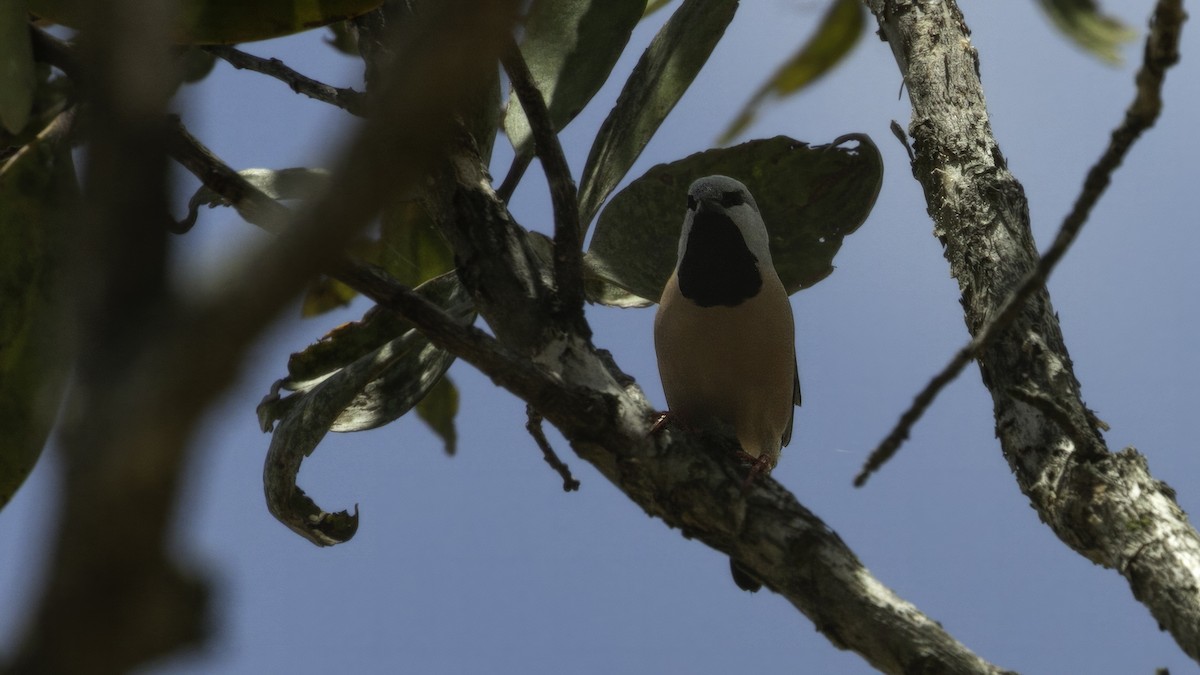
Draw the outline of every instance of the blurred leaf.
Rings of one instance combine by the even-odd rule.
[[[525,35],[520,44],[520,50],[546,102],[555,131],[561,130],[577,115],[607,79],[646,8],[645,0],[535,0],[525,23]],[[530,153],[530,127],[516,96],[510,96],[504,126],[510,141],[519,154]]]
[[[1120,51],[1121,46],[1136,37],[1136,32],[1118,19],[1102,13],[1097,3],[1093,0],[1038,0],[1040,5],[1060,31],[1085,50],[1111,64],[1118,64],[1122,62]]]
[[[233,44],[279,37],[308,30],[361,15],[381,5],[383,0],[323,0],[298,2],[294,0],[256,0],[249,2],[234,0],[181,0],[175,40],[182,44]],[[29,0],[29,10],[48,21],[79,29],[81,20],[86,14],[86,3],[69,0]]]
[[[624,176],[705,63],[737,10],[739,0],[686,0],[659,32],[642,56],[625,85],[615,106],[603,124],[592,147],[580,181],[580,223],[586,229],[603,201]]]
[[[358,39],[358,34],[351,21],[340,21],[327,26],[332,36],[326,37],[324,41],[338,51],[346,55],[359,58],[360,54]]]
[[[395,314],[375,308],[361,322],[340,328],[289,361],[289,377],[276,382],[257,410],[262,429],[274,432],[264,467],[264,487],[270,512],[289,528],[321,547],[348,541],[357,530],[358,514],[323,512],[295,483],[304,457],[309,456],[328,431],[354,431],[374,428],[400,417],[431,392],[453,360],[453,356],[433,346],[427,339]],[[445,274],[416,289],[463,324],[473,322],[475,314],[471,298],[454,273]],[[295,392],[281,399],[281,388]]]
[[[848,54],[863,34],[866,17],[862,2],[858,0],[833,0],[832,4],[808,42],[759,89],[720,138],[719,143],[728,143],[746,128],[753,120],[759,108],[767,97],[781,98],[793,94],[816,80],[830,70]]]
[[[458,390],[447,375],[443,376],[417,405],[416,410],[419,417],[444,441],[446,454],[453,456],[456,452],[457,444],[457,436],[455,421],[459,405],[459,397]]]
[[[32,110],[37,80],[32,48],[26,3],[22,0],[6,0],[0,3],[0,124],[12,134],[18,134],[25,128]]]
[[[213,70],[216,60],[214,55],[202,49],[193,47],[188,47],[183,49],[179,57],[180,61],[181,79],[183,83],[193,83],[203,80]]]
[[[311,318],[333,310],[345,307],[357,296],[357,291],[330,277],[322,275],[310,284],[303,295],[301,306],[301,316],[305,318]]]
[[[816,283],[833,272],[832,261],[845,236],[855,231],[869,215],[881,184],[883,167],[880,155],[868,135],[848,133],[828,145],[814,146],[783,136],[702,152],[672,163],[657,165],[612,198],[601,214],[585,262],[585,280],[590,301],[625,307],[645,306],[656,302],[676,263],[678,241],[684,215],[686,191],[694,180],[712,174],[726,175],[744,182],[754,196],[769,231],[774,264],[789,294]],[[854,140],[855,147],[844,146]]]
[[[394,204],[383,215],[378,264],[404,285],[415,286],[455,268],[453,251],[437,229],[436,225],[421,203],[416,201],[405,201]]]
[[[277,170],[260,168],[245,169],[237,172],[250,183],[274,199],[282,200],[311,198],[326,188],[329,182],[329,171],[319,168],[300,167]],[[187,231],[196,223],[200,206],[206,205],[211,208],[230,205],[225,199],[204,185],[195,192],[188,205],[188,213],[184,220],[177,224],[178,231]],[[278,232],[283,223],[266,220],[252,223],[272,232]]]
[[[67,216],[77,199],[78,192],[69,144],[64,134],[47,131],[0,165],[0,431],[0,508],[6,505],[31,471],[39,457],[59,407],[71,361],[70,329],[64,316],[68,303],[62,293],[62,251],[68,227]]]

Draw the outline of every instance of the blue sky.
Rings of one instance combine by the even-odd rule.
[[[524,405],[462,363],[449,372],[462,391],[459,454],[448,459],[422,423],[408,418],[373,432],[330,435],[304,465],[299,482],[327,510],[360,505],[363,520],[354,541],[319,550],[270,518],[262,498],[261,467],[269,438],[259,432],[253,406],[284,371],[287,356],[368,307],[364,302],[315,320],[285,319],[247,356],[243,376],[210,413],[198,438],[177,521],[177,553],[214,580],[214,637],[204,650],[152,665],[145,673],[581,673],[874,672],[856,654],[836,650],[780,596],[739,592],[722,556],[650,519],[552,435],[552,440],[583,486],[566,495],[524,429]],[[884,186],[870,220],[844,243],[834,275],[793,297],[804,399],[793,440],[773,475],[843,536],[874,574],[987,660],[1027,673],[1197,672],[1115,572],[1096,567],[1060,543],[1021,496],[994,439],[991,402],[973,365],[938,400],[899,455],[862,490],[850,486],[855,472],[921,386],[967,338],[957,294],[902,148],[887,130],[892,119],[906,126],[911,112],[889,49],[870,32],[847,63],[796,98],[768,107],[741,140],[785,134],[819,144],[851,131],[871,134],[885,157]],[[1198,228],[1193,204],[1200,146],[1194,124],[1199,95],[1194,21],[1184,28],[1182,63],[1169,73],[1161,122],[1136,146],[1075,246],[1049,283],[1087,404],[1113,428],[1106,436],[1113,451],[1132,444],[1147,456],[1153,475],[1173,485],[1186,512],[1200,509],[1200,459],[1191,425],[1200,403]],[[1038,245],[1046,247],[1131,97],[1150,2],[1108,3],[1140,32],[1122,67],[1108,67],[1074,49],[1029,2],[963,1],[980,59],[993,130],[1028,196]],[[350,127],[349,117],[260,76],[220,65],[202,85],[187,89],[178,104],[186,125],[230,164],[239,168],[321,165]],[[711,146],[747,98],[823,14],[822,2],[745,1],[722,44],[629,176]],[[51,450],[0,520],[0,650],[9,648],[36,590],[53,523],[58,461]],[[195,232],[178,240],[179,284],[194,290],[219,280],[221,268],[247,244],[265,239],[229,211],[205,211]],[[596,341],[661,404],[651,336],[652,310],[587,309]],[[357,84],[359,65],[322,45],[319,32],[244,47],[334,84]],[[668,13],[663,11],[638,29],[611,82],[561,137],[577,176],[593,136],[637,56]],[[515,216],[525,226],[546,231],[550,218],[545,184],[536,163],[512,202]],[[512,155],[502,138],[493,167],[499,181]],[[195,183],[186,176],[179,189],[179,213]]]

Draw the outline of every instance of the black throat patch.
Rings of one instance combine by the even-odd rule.
[[[741,232],[726,214],[699,210],[694,216],[692,226],[678,271],[678,284],[682,295],[701,307],[724,306],[736,306],[757,295],[762,285],[762,279],[758,269],[758,260],[748,249]]]

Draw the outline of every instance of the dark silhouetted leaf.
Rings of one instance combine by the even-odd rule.
[[[793,94],[814,81],[830,70],[849,53],[863,33],[866,17],[862,2],[858,0],[834,0],[814,33],[807,43],[764,84],[744,107],[730,127],[723,134],[719,142],[727,143],[739,134],[753,121],[758,109],[768,96],[779,98]]]
[[[1103,13],[1094,0],[1039,0],[1039,4],[1059,29],[1079,46],[1110,64],[1118,64],[1122,61],[1120,48],[1135,37],[1135,31],[1119,20]]]
[[[520,44],[520,50],[547,105],[555,131],[560,130],[577,115],[608,78],[646,7],[645,0],[535,0],[525,24],[525,34]],[[530,130],[527,118],[516,97],[510,97],[504,127],[513,147],[521,154],[529,153]]]
[[[604,200],[625,175],[667,115],[690,85],[720,39],[738,7],[738,0],[685,0],[645,51],[625,85],[616,105],[605,120],[592,147],[580,181],[580,221],[585,230]]]
[[[42,450],[59,407],[71,361],[70,331],[64,317],[69,304],[63,296],[63,249],[68,226],[68,211],[76,204],[77,190],[69,145],[62,133],[41,135],[0,165],[0,508],[7,504],[32,470]]]
[[[443,440],[446,453],[451,456],[457,452],[457,436],[455,421],[459,405],[459,397],[458,390],[447,375],[443,376],[416,406],[418,417],[423,421]]]
[[[782,136],[699,153],[671,163],[655,166],[614,197],[601,213],[585,262],[585,280],[590,301],[619,306],[645,306],[656,302],[675,265],[679,238],[686,206],[686,190],[695,179],[714,174],[727,175],[745,183],[755,198],[769,231],[774,264],[789,293],[815,284],[833,271],[832,261],[844,237],[858,229],[870,212],[881,184],[883,167],[879,152],[866,134],[848,134],[827,145],[813,146]]]

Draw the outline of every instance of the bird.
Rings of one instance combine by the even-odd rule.
[[[727,176],[714,175],[697,179],[689,188],[676,265],[663,290],[654,321],[654,342],[659,372],[668,407],[659,424],[669,418],[687,426],[716,418],[731,426],[745,458],[753,463],[746,483],[774,469],[782,448],[790,442],[793,428],[793,407],[801,404],[793,315],[787,292],[773,265],[766,226],[753,196],[744,184]],[[738,587],[756,592],[762,584],[731,558],[731,570]]]

